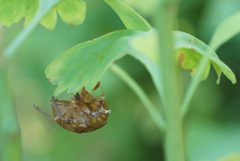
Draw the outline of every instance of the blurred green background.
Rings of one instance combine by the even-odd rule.
[[[115,30],[124,29],[123,25],[115,13],[103,1],[93,0],[87,0],[87,15],[84,24],[76,27],[66,26],[59,17],[58,23],[54,31],[47,30],[40,25],[23,44],[10,64],[9,72],[12,90],[15,101],[18,119],[21,130],[22,148],[24,161],[51,161],[55,160],[62,161],[70,160],[76,161],[163,161],[161,134],[149,116],[141,102],[131,90],[113,73],[109,70],[101,80],[109,108],[113,111],[110,115],[106,126],[94,132],[83,134],[77,134],[65,130],[55,123],[50,122],[41,114],[33,108],[33,104],[37,105],[52,115],[50,99],[56,86],[49,83],[44,72],[47,65],[59,54],[77,44],[100,36]],[[215,160],[224,155],[240,151],[240,88],[239,83],[234,85],[222,75],[220,86],[216,84],[217,74],[212,70],[207,80],[200,84],[192,102],[190,111],[185,122],[185,134],[187,145],[189,161],[208,160]],[[240,11],[240,0],[182,0],[179,7],[179,16],[176,29],[187,32],[208,43],[213,31],[220,22],[232,14]],[[140,84],[154,102],[159,103],[151,78],[144,67],[136,60],[127,56],[117,62]],[[221,47],[217,52],[221,60],[227,64],[234,72],[238,81],[240,77],[240,34]],[[152,10],[155,0],[146,1],[130,0],[124,0],[152,24],[154,14]],[[15,24],[10,28],[3,28],[3,46],[6,47],[16,36],[21,31],[23,24]],[[182,70],[182,85],[183,93],[189,82],[190,78],[189,72]],[[62,94],[58,99],[70,99],[70,95]],[[101,95],[97,91],[95,95]]]

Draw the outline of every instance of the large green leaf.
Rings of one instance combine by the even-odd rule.
[[[130,7],[121,1],[119,0],[104,0],[108,5],[112,7],[112,8],[118,15],[126,27],[127,29],[131,29],[143,31],[147,31],[151,29],[151,25],[142,17]]]
[[[157,49],[156,30],[154,29],[146,32],[131,30],[125,30],[113,32],[91,41],[90,41],[77,45],[58,56],[46,69],[46,75],[52,83],[58,86],[54,94],[56,96],[66,90],[70,93],[74,93],[85,87],[88,89],[92,89],[101,78],[104,73],[111,64],[111,63],[127,54],[131,55],[143,63],[151,74],[158,90],[161,91],[162,87],[159,79],[158,62],[156,61],[157,53]],[[185,67],[194,69],[200,61],[199,57],[201,57],[206,54],[209,50],[211,51],[208,56],[210,60],[209,64],[211,63],[219,67],[226,76],[235,84],[235,77],[231,70],[221,61],[213,51],[209,49],[207,45],[194,37],[186,33],[174,31],[175,43],[175,47],[182,57],[182,55],[187,55],[181,60],[181,65]],[[207,75],[210,68],[206,68]],[[184,62],[188,62],[185,65]]]
[[[59,94],[68,89],[68,93],[74,93],[78,91],[84,87],[84,86],[88,89],[92,89],[101,78],[104,73],[113,61],[117,60],[123,56],[128,52],[130,48],[129,43],[129,39],[134,35],[138,33],[137,31],[125,30],[110,33],[99,38],[77,45],[58,56],[46,69],[46,75],[50,82],[58,86],[54,94],[55,96]]]
[[[82,23],[85,17],[86,7],[86,3],[81,0],[62,0],[59,4],[55,4],[60,0],[47,0],[49,1],[40,0],[41,5],[45,6],[47,8],[47,4],[52,4],[57,5],[53,8],[48,8],[47,12],[43,12],[37,13],[43,17],[43,18],[40,22],[42,25],[48,29],[54,29],[55,25],[57,21],[57,16],[56,11],[58,11],[60,15],[66,24],[73,25],[77,25]],[[25,25],[28,25],[32,20],[37,12],[39,4],[37,0],[0,0],[0,25],[3,25],[8,27],[15,23],[19,22],[21,19],[25,17]]]
[[[158,64],[152,56],[146,53],[141,52],[136,46],[140,35],[150,34],[154,31],[146,32],[139,31],[133,30],[123,30],[121,31],[117,31],[103,36],[92,41],[90,41],[80,44],[65,52],[60,55],[47,67],[46,71],[46,75],[50,82],[58,86],[54,94],[55,96],[59,94],[68,89],[68,93],[74,93],[78,91],[84,87],[84,86],[88,89],[92,89],[99,80],[106,70],[111,64],[111,63],[127,54],[131,55],[143,63],[151,74],[156,85],[158,90],[161,91],[161,84],[159,79]]]

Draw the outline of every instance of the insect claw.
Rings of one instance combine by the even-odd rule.
[[[53,95],[52,97],[53,98],[49,101],[54,102],[55,99]]]
[[[75,99],[80,101],[81,99],[81,98],[78,92],[77,92],[75,96],[74,94]]]
[[[93,91],[99,88],[100,84],[100,81],[98,81],[98,82],[94,88],[91,90]]]
[[[54,96],[52,96],[52,99],[50,101],[54,103],[55,103],[59,100],[57,98],[56,100]]]

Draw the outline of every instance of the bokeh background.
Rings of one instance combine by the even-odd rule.
[[[25,161],[96,161],[163,161],[162,136],[140,101],[132,91],[111,71],[107,71],[101,81],[109,107],[112,111],[106,126],[94,132],[85,134],[76,134],[65,130],[55,123],[51,122],[33,108],[33,103],[51,114],[51,97],[55,88],[46,78],[44,72],[47,65],[59,54],[77,44],[100,36],[115,30],[125,29],[120,20],[110,7],[102,1],[96,0],[87,0],[87,15],[84,24],[76,27],[67,26],[59,18],[55,30],[49,31],[39,25],[36,29],[21,47],[9,66],[10,83],[15,101],[18,119],[21,130],[22,147],[23,155]],[[208,79],[200,84],[192,102],[190,111],[185,122],[185,129],[186,145],[188,152],[189,161],[200,161],[206,160],[213,161],[222,156],[236,152],[240,152],[240,83],[234,85],[223,75],[219,85],[216,84],[217,75],[212,69]],[[208,43],[215,28],[224,19],[232,14],[240,11],[240,0],[182,0],[179,7],[179,15],[176,30],[187,32]],[[116,62],[126,70],[143,88],[155,103],[159,103],[158,97],[149,74],[139,62],[129,55]],[[227,64],[234,72],[240,81],[240,34],[222,46],[217,52],[221,60]],[[152,10],[154,1],[124,0],[152,24],[154,17]],[[8,28],[3,28],[3,46],[7,46],[23,28],[23,21]],[[191,78],[188,71],[181,71],[182,75],[181,85],[184,92]],[[58,99],[70,99],[71,95],[61,94]],[[95,95],[101,95],[97,91]]]

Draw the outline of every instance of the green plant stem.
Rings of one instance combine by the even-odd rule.
[[[37,12],[33,19],[27,28],[24,29],[18,36],[6,49],[4,55],[6,57],[1,56],[0,63],[0,130],[1,138],[0,136],[1,141],[0,148],[0,160],[7,161],[22,161],[22,156],[20,136],[20,131],[17,119],[10,88],[8,81],[7,59],[9,59],[29,35],[37,25],[40,21],[48,12],[59,0],[39,0],[40,4]]]
[[[161,131],[163,132],[165,128],[165,123],[160,113],[159,112],[150,100],[143,90],[137,83],[137,82],[132,79],[122,68],[115,64],[113,64],[110,68],[113,72],[117,74],[128,86],[132,88],[132,89],[137,95],[145,106],[145,107],[156,124]]]
[[[201,80],[202,76],[202,75],[207,64],[209,60],[210,59],[206,56],[204,56],[200,62],[200,63],[192,80],[186,92],[186,94],[183,100],[183,102],[181,108],[182,117],[184,117],[186,114],[189,108],[189,105],[192,98],[198,86],[202,79]]]
[[[156,24],[159,32],[158,34],[160,54],[159,60],[160,64],[159,71],[162,71],[161,79],[163,84],[164,90],[163,97],[165,101],[165,109],[164,107],[166,121],[165,142],[164,146],[165,154],[166,161],[186,161],[185,146],[183,134],[182,122],[180,110],[180,91],[178,83],[177,85],[179,79],[178,75],[177,66],[176,55],[173,49],[173,36],[172,34],[173,24],[175,17],[177,6],[177,0],[164,0],[161,4],[157,11],[156,16]]]
[[[0,140],[1,138],[0,151],[0,160],[7,161],[18,161],[22,160],[20,137],[20,131],[18,123],[16,116],[16,112],[14,106],[10,88],[8,83],[7,68],[6,63],[1,62],[0,67],[0,119],[0,129],[1,135]]]

